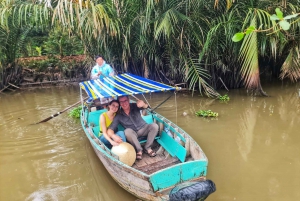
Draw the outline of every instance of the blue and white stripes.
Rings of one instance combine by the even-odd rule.
[[[180,87],[174,87],[157,82],[138,76],[126,73],[110,77],[106,77],[101,80],[99,79],[81,82],[80,85],[81,88],[84,89],[89,97],[94,99],[112,97],[127,95],[140,94],[145,93],[165,91],[180,90]]]

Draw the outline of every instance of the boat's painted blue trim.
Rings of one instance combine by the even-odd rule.
[[[192,179],[195,179],[201,176],[206,176],[207,172],[207,168],[208,162],[204,160],[205,161],[192,161],[179,164],[163,170],[157,172],[151,175],[150,176],[150,180],[152,184],[154,191],[155,191],[170,187],[182,182],[188,181]]]
[[[177,135],[181,140],[181,142],[182,140],[185,144],[186,140],[179,132],[174,129],[176,128],[174,128],[163,121],[164,120],[160,118],[156,115],[153,115],[153,118],[159,122],[164,124],[164,127],[167,128]],[[169,121],[171,123],[169,124],[173,124],[175,125],[174,123],[169,120],[165,118],[163,118]],[[182,132],[184,132],[183,129]]]
[[[175,156],[182,162],[184,162],[186,157],[187,152],[185,148],[180,144],[177,142],[170,136],[164,131],[163,130],[159,139],[157,139],[157,141],[158,143],[163,146],[163,148],[167,150],[173,158]]]

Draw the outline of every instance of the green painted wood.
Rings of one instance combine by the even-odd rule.
[[[154,190],[155,191],[156,191],[173,186],[181,181],[180,173],[181,169],[181,166],[173,166],[173,167],[157,172],[150,176],[150,181]]]
[[[185,143],[186,143],[186,139],[177,131],[176,131],[174,127],[168,126],[170,127],[165,126],[168,128],[170,129],[168,130],[170,130],[174,133],[179,137],[180,137],[181,140]]]
[[[149,114],[151,115],[146,115],[141,117],[145,120],[145,122],[148,124],[150,124],[154,122],[153,119],[153,115]]]
[[[207,172],[206,173],[207,165],[207,161],[192,161],[188,162],[182,163],[160,171],[155,173],[154,174],[150,176],[150,181],[155,191],[170,187],[180,183],[194,179],[200,176],[206,176]]]
[[[95,126],[99,126],[99,119],[101,114],[107,111],[107,109],[101,109],[103,110],[99,110],[91,112],[88,114],[88,118],[87,122],[88,121],[90,125],[93,124]]]
[[[181,179],[184,181],[188,181],[195,178],[202,176],[206,176],[207,174],[207,170],[208,162],[203,160],[204,161],[194,161],[188,162],[181,166]]]
[[[185,143],[186,143],[186,139],[177,131],[171,126],[170,126],[163,121],[163,120],[158,117],[154,115],[153,116],[153,117],[157,122],[162,123],[163,123],[165,128],[167,128],[173,132],[175,134]]]
[[[96,127],[92,127],[93,133],[98,137],[99,137],[100,127],[101,126],[94,126]]]
[[[117,130],[120,131],[124,131],[126,129],[120,124],[118,124]]]
[[[185,148],[180,144],[178,143],[170,136],[164,131],[162,131],[162,133],[160,137],[157,141],[161,146],[170,153],[170,155],[174,157],[175,155],[182,163],[183,161],[184,163],[187,152]]]
[[[160,123],[164,123],[164,121],[155,115],[153,115],[153,117],[156,121]]]
[[[149,124],[154,123],[153,119],[153,115],[151,114],[143,116],[142,117],[145,121],[148,125]],[[147,142],[146,136],[145,138],[144,138],[138,141],[141,143],[143,143]],[[155,139],[156,140],[160,137],[158,136],[156,136]]]

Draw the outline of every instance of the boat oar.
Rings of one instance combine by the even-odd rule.
[[[54,114],[49,117],[47,117],[47,118],[40,121],[34,124],[37,124],[49,121],[51,119],[61,114],[71,108],[79,104],[80,102],[81,104],[81,100],[77,102],[61,111],[58,112]],[[84,102],[88,97],[85,97],[87,98],[83,99]]]

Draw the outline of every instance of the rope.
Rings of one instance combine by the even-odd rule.
[[[173,97],[173,92],[169,97],[157,106],[153,109],[150,110],[150,112],[152,112],[164,103],[170,98],[171,98],[172,95]]]
[[[143,93],[142,95],[144,98],[149,107],[150,109],[151,107],[151,106],[144,95]]]

